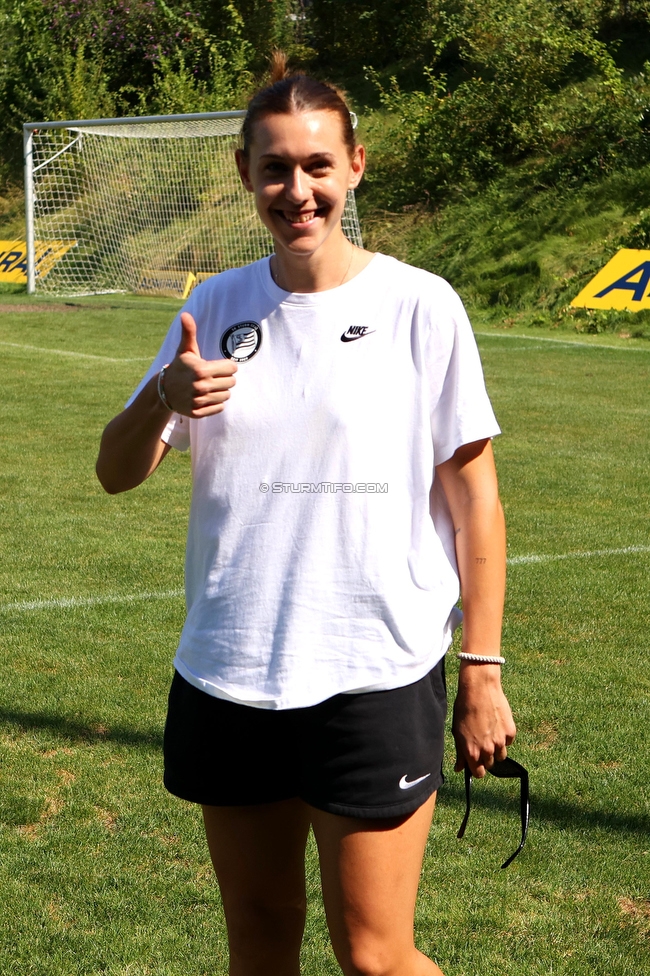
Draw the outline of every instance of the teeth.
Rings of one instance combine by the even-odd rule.
[[[285,212],[285,216],[290,222],[297,223],[303,223],[307,222],[313,218],[315,211],[314,212],[302,213],[293,213]]]

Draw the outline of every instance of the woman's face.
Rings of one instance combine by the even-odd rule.
[[[352,158],[344,141],[340,120],[334,112],[321,110],[288,114],[273,114],[256,121],[248,158],[238,151],[237,162],[243,185],[254,194],[259,215],[276,242],[276,250],[284,250],[296,256],[307,256],[315,252],[325,241],[338,242],[340,236],[340,220],[345,206],[347,190],[357,186],[363,174],[365,159],[363,147],[358,146]],[[331,238],[332,231],[338,232]]]

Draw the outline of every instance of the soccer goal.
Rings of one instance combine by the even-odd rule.
[[[272,240],[256,214],[252,197],[241,185],[233,159],[244,111],[165,116],[33,123],[24,124],[28,292],[68,295],[131,292],[187,296],[196,282],[227,269],[248,263],[273,252]],[[357,245],[362,242],[354,195],[350,191],[342,222],[345,234]]]

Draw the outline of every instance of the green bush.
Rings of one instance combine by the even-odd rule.
[[[200,72],[192,64],[185,52],[181,51],[172,56],[162,55],[156,66],[152,92],[148,98],[141,92],[141,106],[143,113],[148,111],[157,114],[231,110],[243,106],[252,87],[253,78],[250,68],[254,58],[253,46],[243,35],[243,21],[234,4],[227,4],[223,12],[222,27],[226,32],[223,40],[205,37],[207,70]]]
[[[348,77],[355,71],[355,65],[371,64],[376,68],[383,67],[395,61],[408,60],[429,56],[444,8],[452,6],[447,0],[405,0],[398,4],[391,0],[312,0],[308,7],[308,27],[314,47],[318,50],[321,61],[326,67],[345,68]]]
[[[642,249],[650,249],[650,213],[643,209],[639,215],[639,220],[633,224],[623,236],[619,240],[620,247]]]
[[[445,18],[447,35],[439,40],[439,57],[424,73],[425,87],[419,91],[403,91],[394,78],[389,86],[383,86],[373,68],[368,71],[380,91],[383,111],[370,126],[371,139],[377,144],[379,164],[368,176],[381,203],[389,207],[473,190],[498,175],[505,167],[528,157],[539,160],[537,179],[541,184],[578,183],[625,163],[643,159],[647,151],[646,117],[650,104],[650,81],[645,71],[633,79],[626,78],[603,41],[588,26],[575,27],[551,5],[540,4],[537,0],[469,0]],[[452,74],[439,70],[452,44],[458,49],[459,65]],[[392,121],[386,127],[386,111]]]
[[[635,312],[623,310],[600,310],[568,307],[561,310],[561,317],[569,320],[576,332],[586,334],[596,334],[615,333],[627,338],[650,338],[650,314],[646,311]]]
[[[22,159],[21,125],[26,121],[233,108],[243,103],[251,85],[252,67],[262,53],[266,58],[273,43],[282,41],[282,31],[270,28],[276,22],[286,26],[287,40],[294,24],[286,17],[292,0],[270,0],[249,5],[264,11],[270,32],[265,46],[256,48],[247,35],[246,25],[239,9],[244,4],[202,2],[186,4],[175,0],[0,0],[0,181],[19,176]]]

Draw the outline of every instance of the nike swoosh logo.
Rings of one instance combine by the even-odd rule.
[[[341,342],[347,342],[354,341],[361,338],[374,333],[377,330],[371,330],[369,331],[364,331],[350,335],[347,330],[341,337]]]
[[[406,790],[411,788],[425,780],[432,774],[428,773],[412,781],[408,781],[406,774],[400,779],[399,784],[399,789]]]

